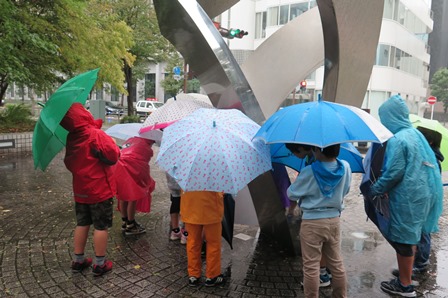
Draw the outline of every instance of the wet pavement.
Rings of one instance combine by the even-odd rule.
[[[230,297],[303,297],[301,286],[302,276],[300,256],[288,256],[268,238],[260,234],[257,227],[236,225],[233,242],[234,250],[230,250],[229,245],[223,240],[223,271],[229,276],[226,285],[216,288],[190,288],[187,284],[187,263],[185,247],[178,242],[169,241],[169,193],[166,185],[164,173],[152,162],[151,172],[157,184],[153,197],[151,214],[137,214],[137,220],[147,228],[147,233],[139,236],[126,237],[122,236],[120,213],[115,212],[114,225],[110,232],[107,257],[114,262],[113,272],[95,279],[89,269],[81,274],[73,274],[70,269],[71,257],[73,249],[72,237],[75,224],[70,173],[64,168],[63,155],[59,154],[52,162],[45,173],[33,169],[32,156],[16,156],[0,157],[0,297]],[[349,285],[348,289],[349,297],[390,297],[379,289],[380,282],[392,278],[390,272],[396,265],[395,253],[371,222],[367,222],[358,188],[361,174],[354,174],[352,189],[346,200],[346,208],[342,216],[342,247]],[[448,213],[446,208],[440,221],[441,231],[433,236],[433,247],[430,270],[416,279],[421,283],[417,289],[419,297],[448,297]],[[321,288],[321,297],[331,297],[331,288]],[[94,256],[90,237],[86,250],[86,256]],[[445,199],[448,195],[448,190],[445,186]]]

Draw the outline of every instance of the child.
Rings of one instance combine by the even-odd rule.
[[[323,148],[311,147],[316,160],[311,166],[304,168],[296,180],[288,190],[288,196],[293,200],[299,200],[299,205],[303,212],[300,233],[300,237],[303,263],[304,285],[305,297],[319,297],[319,268],[322,254],[327,261],[327,265],[331,271],[332,277],[333,297],[347,297],[347,280],[340,249],[341,244],[340,231],[340,215],[343,208],[343,197],[349,193],[351,178],[351,169],[347,162],[336,158],[339,154],[340,144]],[[293,154],[298,155],[294,150]]]
[[[94,276],[100,276],[111,270],[113,265],[111,261],[105,259],[107,245],[108,229],[112,226],[113,208],[113,198],[116,193],[116,184],[113,165],[118,161],[120,151],[113,139],[101,130],[102,121],[95,121],[92,115],[79,103],[74,103],[61,121],[61,126],[69,132],[66,144],[66,152],[64,162],[68,170],[72,173],[77,225],[74,232],[74,250],[75,258],[71,266],[73,272],[80,272],[92,265],[92,258],[84,258],[84,251],[89,233],[90,225],[94,225],[94,234],[93,238],[95,255],[95,263],[92,269]]]
[[[288,143],[284,146],[289,150],[297,157],[304,160],[305,163],[305,167],[310,165],[316,160],[313,154],[312,146],[303,144],[292,143]],[[330,273],[326,267],[326,260],[324,255],[322,255],[320,263],[320,274],[319,287],[328,287],[331,283],[331,277]],[[290,206],[288,213],[288,217],[291,213],[291,217],[297,205],[297,200],[292,200]]]
[[[184,228],[180,228],[180,213],[181,189],[177,182],[167,172],[166,174],[167,185],[170,192],[170,198],[171,202],[170,211],[170,225],[171,229],[170,236],[170,240],[180,240],[180,244],[187,244],[187,233]]]
[[[193,287],[198,286],[202,271],[201,249],[204,236],[207,243],[206,248],[206,275],[205,286],[211,287],[225,283],[225,280],[221,273],[221,247],[222,221],[224,213],[224,205],[223,201],[224,193],[209,191],[192,191],[188,192],[182,192],[181,197],[181,211],[182,217],[188,231],[187,253],[188,263],[189,286]]]
[[[119,202],[119,209],[121,213],[123,223],[122,228],[125,235],[138,235],[146,232],[145,228],[135,221],[135,216],[136,210],[147,213],[150,212],[151,198],[151,194],[155,188],[155,181],[151,178],[149,162],[153,154],[152,145],[154,141],[138,137],[134,137],[129,139],[124,143],[121,151],[121,155],[116,168],[117,192],[117,198]]]

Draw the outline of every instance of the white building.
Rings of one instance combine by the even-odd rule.
[[[412,113],[421,113],[425,106],[428,84],[430,54],[429,56],[428,36],[433,27],[433,21],[431,17],[431,0],[385,0],[383,18],[375,62],[368,88],[362,106],[376,116],[378,108],[391,95],[399,93],[408,103]],[[225,28],[237,28],[250,32],[245,38],[228,40],[228,44],[238,62],[242,64],[246,58],[272,34],[286,23],[317,5],[316,1],[280,0],[242,0],[216,19]],[[324,69],[322,65],[306,78],[299,78],[297,84],[303,79],[307,81],[307,92],[310,98],[316,98],[322,91]],[[300,56],[300,48],[296,53]],[[288,46],[286,40],[284,46]]]

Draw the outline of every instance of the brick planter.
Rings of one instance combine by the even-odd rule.
[[[0,134],[0,156],[12,154],[28,154],[32,152],[32,144],[33,132],[24,132],[22,133],[6,133]]]

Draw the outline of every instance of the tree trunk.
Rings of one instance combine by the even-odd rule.
[[[134,97],[133,95],[132,76],[132,68],[128,65],[125,63],[124,69],[125,77],[127,85],[127,90],[128,94],[127,96],[128,114],[129,116],[134,115],[133,101]]]
[[[7,90],[9,84],[8,83],[5,76],[0,76],[0,106],[4,105],[3,104],[3,100]]]

